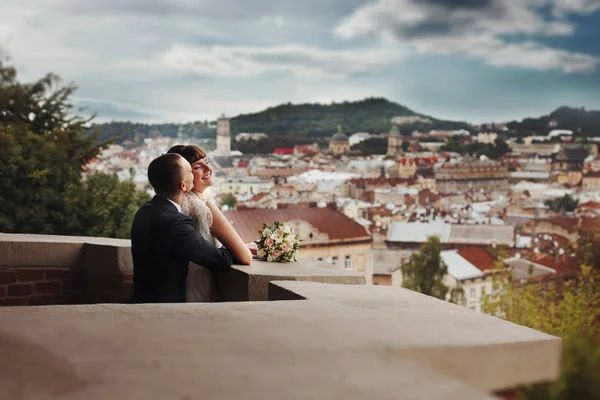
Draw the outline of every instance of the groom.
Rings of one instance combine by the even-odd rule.
[[[186,278],[190,261],[212,270],[221,270],[231,268],[233,257],[230,251],[224,248],[218,249],[206,240],[194,229],[190,218],[181,213],[181,205],[186,192],[193,188],[193,176],[190,164],[178,154],[168,153],[153,160],[148,167],[148,178],[156,193],[154,198],[140,207],[134,218],[131,231],[131,246],[134,268],[133,287],[128,303],[144,303],[185,302]]]

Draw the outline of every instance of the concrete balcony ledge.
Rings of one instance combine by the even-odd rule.
[[[133,266],[129,240],[101,238],[0,233],[0,274],[5,274],[5,283],[0,277],[0,305],[26,305],[112,303],[124,302],[130,291],[133,274]],[[296,263],[273,263],[254,261],[251,266],[234,265],[232,269],[215,275],[222,301],[267,301],[269,296],[269,282],[275,280],[308,281],[342,284],[365,284],[365,277],[361,274],[343,270],[321,261],[301,260]],[[24,298],[19,302],[14,298],[2,299],[2,284],[19,285],[19,290],[23,290]],[[58,283],[59,279],[62,287],[50,293],[36,293],[36,287],[48,286],[48,280]],[[60,271],[64,278],[48,279],[49,276],[58,276]],[[21,285],[35,285],[30,290]],[[9,278],[7,274],[13,274],[14,278]],[[30,297],[34,298],[33,303],[29,302]],[[27,279],[20,279],[19,274]],[[49,295],[56,296],[52,300]]]
[[[260,398],[295,399],[490,399],[496,393],[526,384],[556,379],[559,371],[561,339],[401,288],[364,285],[362,277],[329,266],[305,262],[290,264],[257,263],[249,267],[235,267],[229,277],[243,294],[236,300],[272,300],[207,303],[129,305],[125,304],[61,305],[41,307],[0,307],[0,355],[0,383],[7,398],[37,399],[41,398],[96,399],[116,398],[147,399],[175,398],[256,399]],[[14,241],[0,240],[0,288],[14,268],[19,279],[19,271],[26,270],[24,280],[35,276],[33,266],[6,266],[7,249]],[[49,253],[53,244],[58,243],[61,253],[76,240],[45,241]]]
[[[305,282],[270,282],[278,290],[271,290],[271,300],[282,300],[302,298],[311,302],[322,303],[325,308],[334,305],[351,309],[362,320],[352,334],[364,337],[364,343],[379,343],[388,354],[412,360],[485,391],[495,391],[537,382],[554,380],[558,375],[562,339],[525,327],[402,288],[378,286],[325,285]]]
[[[355,285],[341,285],[288,281],[270,283],[288,291],[296,291],[307,300],[256,302],[125,305],[117,304],[39,307],[0,307],[0,352],[4,355],[0,370],[4,392],[10,398],[80,398],[91,399],[124,398],[140,399],[185,398],[371,399],[490,399],[490,392],[557,377],[561,343],[560,339],[402,289]]]

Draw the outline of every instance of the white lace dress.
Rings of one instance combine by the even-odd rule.
[[[187,278],[186,287],[186,302],[210,302],[219,301],[219,297],[216,282],[215,273],[206,268],[192,262],[190,262]],[[222,246],[218,240],[211,235],[210,231],[213,221],[212,213],[206,204],[206,202],[191,192],[187,192],[182,205],[182,212],[192,218],[194,228],[202,235],[202,237],[217,247]]]

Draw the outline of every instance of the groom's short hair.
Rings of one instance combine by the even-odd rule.
[[[172,153],[168,153],[158,157],[151,162],[148,168],[148,179],[157,194],[161,196],[172,196],[177,194],[180,184],[183,180],[184,171],[181,162],[184,158],[178,154]]]

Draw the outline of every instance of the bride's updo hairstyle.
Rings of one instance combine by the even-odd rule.
[[[184,157],[190,164],[194,164],[198,161],[207,157],[207,153],[199,147],[194,145],[174,145],[169,149],[167,153],[175,153],[180,155]]]

